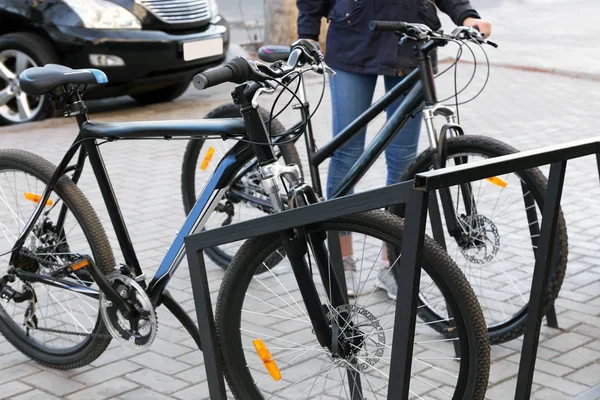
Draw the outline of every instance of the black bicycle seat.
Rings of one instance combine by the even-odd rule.
[[[273,45],[264,46],[260,47],[258,51],[258,55],[261,60],[266,62],[285,61],[289,58],[290,53],[291,49],[289,46]]]
[[[27,69],[20,74],[19,79],[20,88],[25,92],[32,95],[42,95],[47,93],[59,86],[67,84],[103,84],[108,82],[107,76],[101,70],[95,69],[80,69],[74,70],[66,66],[54,64],[48,64],[42,67],[35,67]]]

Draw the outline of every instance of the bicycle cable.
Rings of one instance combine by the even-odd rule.
[[[474,100],[483,92],[487,85],[489,80],[490,74],[490,63],[489,58],[486,51],[481,44],[477,42],[477,44],[481,49],[486,59],[487,70],[486,77],[486,78],[482,87],[478,92],[477,94],[476,94],[470,99],[460,103],[457,104],[462,105],[463,105],[468,103]]]

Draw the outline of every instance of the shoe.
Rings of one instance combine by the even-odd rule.
[[[355,298],[357,294],[356,291],[359,287],[358,279],[356,271],[356,262],[352,256],[347,256],[343,258],[343,265],[345,274],[345,279],[348,297]]]
[[[383,268],[378,272],[376,287],[382,289],[386,291],[389,298],[395,301],[397,297],[397,289],[398,291],[397,283],[393,275],[393,274],[389,268]]]

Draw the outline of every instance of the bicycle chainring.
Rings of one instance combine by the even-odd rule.
[[[100,294],[100,309],[103,320],[106,325],[108,330],[112,337],[125,347],[131,349],[144,349],[149,347],[156,337],[158,326],[158,322],[155,309],[150,299],[144,289],[131,277],[118,273],[114,273],[106,277],[112,285],[121,296],[126,299],[134,299],[129,301],[133,305],[136,310],[137,325],[137,329],[132,329],[132,324],[130,319],[125,318],[122,314],[102,292]]]

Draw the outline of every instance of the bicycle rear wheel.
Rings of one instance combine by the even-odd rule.
[[[458,222],[466,240],[460,243],[449,235],[439,200],[444,235],[448,253],[462,270],[472,286],[482,307],[487,323],[490,342],[496,344],[507,342],[521,336],[524,331],[535,260],[534,252],[536,247],[547,180],[538,168],[498,176],[494,179],[477,181],[470,184],[472,193],[471,200],[466,200],[465,191],[458,186],[451,187],[450,192]],[[493,138],[478,136],[463,136],[449,139],[447,143],[447,167],[454,166],[459,159],[469,162],[515,153],[515,149]],[[561,210],[558,218],[551,272],[544,306],[549,307],[557,297],[565,275],[568,250],[568,241],[565,221]],[[434,151],[429,150],[422,153],[406,170],[401,180],[413,179],[416,173],[431,170]],[[426,306],[420,309],[420,317],[428,321],[439,321],[440,313]],[[442,333],[449,327],[443,322],[435,323],[431,326]],[[395,205],[388,210],[403,217],[402,205]],[[430,214],[427,234],[432,235]],[[467,204],[474,212],[467,211]],[[428,299],[421,299],[425,305]]]
[[[99,299],[85,295],[92,291],[98,292],[98,287],[84,268],[71,272],[60,272],[83,260],[94,262],[106,275],[113,271],[115,264],[114,257],[106,235],[92,207],[78,188],[68,177],[64,176],[59,180],[45,209],[16,258],[14,266],[9,266],[10,251],[36,206],[35,195],[41,195],[56,168],[47,161],[29,152],[14,150],[0,150],[0,211],[0,274],[2,295],[9,300],[0,303],[0,331],[8,341],[24,354],[49,367],[64,369],[81,367],[95,360],[107,347],[111,338],[100,314]],[[46,275],[57,274],[56,286],[26,278],[24,273]]]
[[[227,270],[217,300],[216,317],[227,381],[236,398],[245,399],[279,398],[300,399],[318,398],[353,399],[358,398],[387,399],[394,321],[395,303],[375,286],[389,272],[397,280],[402,278],[398,258],[385,262],[386,248],[402,248],[403,220],[383,211],[374,211],[340,218],[305,228],[307,234],[346,235],[351,232],[354,251],[353,289],[357,296],[347,305],[335,308],[329,303],[326,289],[318,277],[317,267],[312,270],[324,309],[333,322],[342,313],[348,313],[346,326],[339,330],[340,345],[348,351],[342,356],[333,356],[329,350],[320,346],[316,338],[293,273],[275,275],[262,279],[254,274],[258,268],[268,268],[265,262],[273,252],[278,252],[282,244],[280,236],[276,234],[250,239],[242,246]],[[484,399],[489,371],[489,348],[484,321],[476,299],[464,276],[447,255],[430,238],[425,239],[420,289],[430,294],[437,293],[437,304],[447,304],[452,311],[453,339],[445,338],[417,320],[410,392],[412,399],[433,398]],[[281,379],[276,381],[266,369],[255,347],[257,343],[270,351],[269,357],[279,368]],[[455,352],[455,342],[459,350],[457,358]],[[392,267],[380,269],[378,265]]]
[[[236,173],[237,177],[207,222],[206,229],[212,229],[234,223],[257,218],[272,212],[268,196],[264,194],[260,180],[260,174],[257,167],[242,166]],[[189,141],[185,151],[182,168],[182,194],[185,213],[188,214],[194,205],[205,180],[210,176],[212,169],[209,163],[204,163],[212,146],[213,150],[212,160],[220,160],[235,141],[225,142],[216,140],[208,141],[198,139]],[[205,249],[207,256],[223,269],[227,268],[235,252],[242,243],[236,242]],[[299,155],[293,143],[275,146],[276,155],[283,158],[285,164],[297,164],[301,169],[301,163]],[[227,104],[214,109],[205,118],[241,118],[240,106],[233,104]],[[282,133],[285,129],[281,123],[276,119],[271,122],[272,133]],[[262,117],[265,121],[269,119],[269,113],[263,109],[259,109]]]

